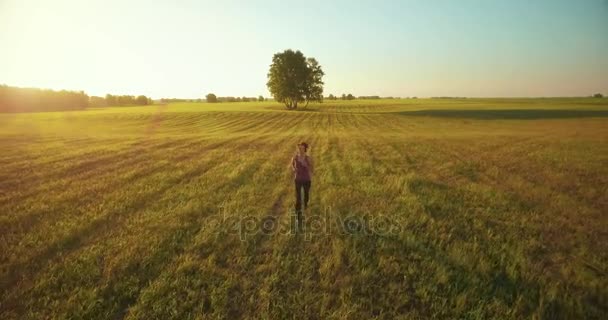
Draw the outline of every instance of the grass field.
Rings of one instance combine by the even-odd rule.
[[[0,114],[0,319],[83,319],[326,318],[342,319],[393,318],[543,319],[606,318],[608,304],[608,99],[412,99],[339,101],[310,106],[307,111],[286,111],[275,103],[191,104],[23,114]],[[294,194],[289,162],[298,141],[309,141],[316,168],[304,229],[295,234],[291,225]]]

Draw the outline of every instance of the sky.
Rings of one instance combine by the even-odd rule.
[[[219,96],[270,96],[266,86],[268,69],[273,55],[286,49],[300,50],[307,56],[316,58],[326,74],[324,93],[410,97],[449,96],[492,97],[563,96],[586,96],[598,92],[608,94],[608,0],[528,0],[330,1],[283,1],[89,0],[0,0],[0,84],[23,87],[82,90],[91,95],[119,94],[146,95],[156,98],[201,98],[211,92]]]

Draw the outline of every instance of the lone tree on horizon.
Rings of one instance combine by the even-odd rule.
[[[206,95],[206,101],[209,103],[217,103],[218,101],[218,100],[215,94],[211,93],[210,93]]]
[[[323,83],[322,78],[324,73],[315,58],[307,58],[299,51],[294,51],[289,49],[279,53],[276,53],[273,57],[269,72],[267,85],[270,92],[276,101],[284,103],[287,109],[297,109],[299,103],[306,102],[305,108],[311,101],[323,102]]]

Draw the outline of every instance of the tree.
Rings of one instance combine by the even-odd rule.
[[[115,97],[117,101],[117,105],[120,106],[132,105],[135,104],[135,97],[130,95],[122,95],[118,96],[115,96]]]
[[[597,93],[592,96],[595,98],[603,98],[603,95],[601,93]]]
[[[222,97],[217,99],[219,99],[219,101],[226,102],[237,102],[237,99],[234,97]]]
[[[106,98],[105,100],[103,97],[95,96],[91,96],[89,99],[89,106],[94,107],[103,107],[107,106]]]
[[[307,64],[309,68],[310,73],[306,84],[304,88],[306,104],[305,107],[307,106],[310,101],[315,101],[322,102],[323,98],[323,84],[322,77],[325,75],[320,66],[315,58],[307,58]]]
[[[206,95],[206,101],[209,103],[217,103],[218,101],[218,100],[215,94],[211,93],[210,93]]]
[[[265,101],[264,97],[261,95],[258,97],[258,101],[261,102]]]
[[[110,94],[106,94],[105,101],[106,99],[106,104],[109,106],[113,106],[117,105],[117,101],[116,96],[114,96]]]
[[[306,102],[306,107],[310,101],[322,102],[323,84],[322,78],[324,73],[315,58],[307,58],[299,51],[294,51],[289,49],[280,53],[276,53],[273,57],[269,72],[267,85],[274,99],[279,102],[284,103],[287,109],[297,109],[299,103]]]
[[[148,103],[148,99],[147,97],[143,95],[139,95],[136,99],[136,104],[139,105],[147,105]]]
[[[346,96],[346,100],[353,100],[356,98],[351,94],[350,93]]]

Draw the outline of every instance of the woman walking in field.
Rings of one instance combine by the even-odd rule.
[[[304,210],[306,210],[308,205],[311,184],[311,180],[313,173],[313,162],[311,157],[307,153],[309,147],[306,142],[302,142],[297,145],[296,154],[292,157],[291,164],[294,175],[295,187],[296,193],[295,191],[296,198],[295,209],[299,223],[301,221],[302,209],[302,189],[304,198],[303,200]]]

